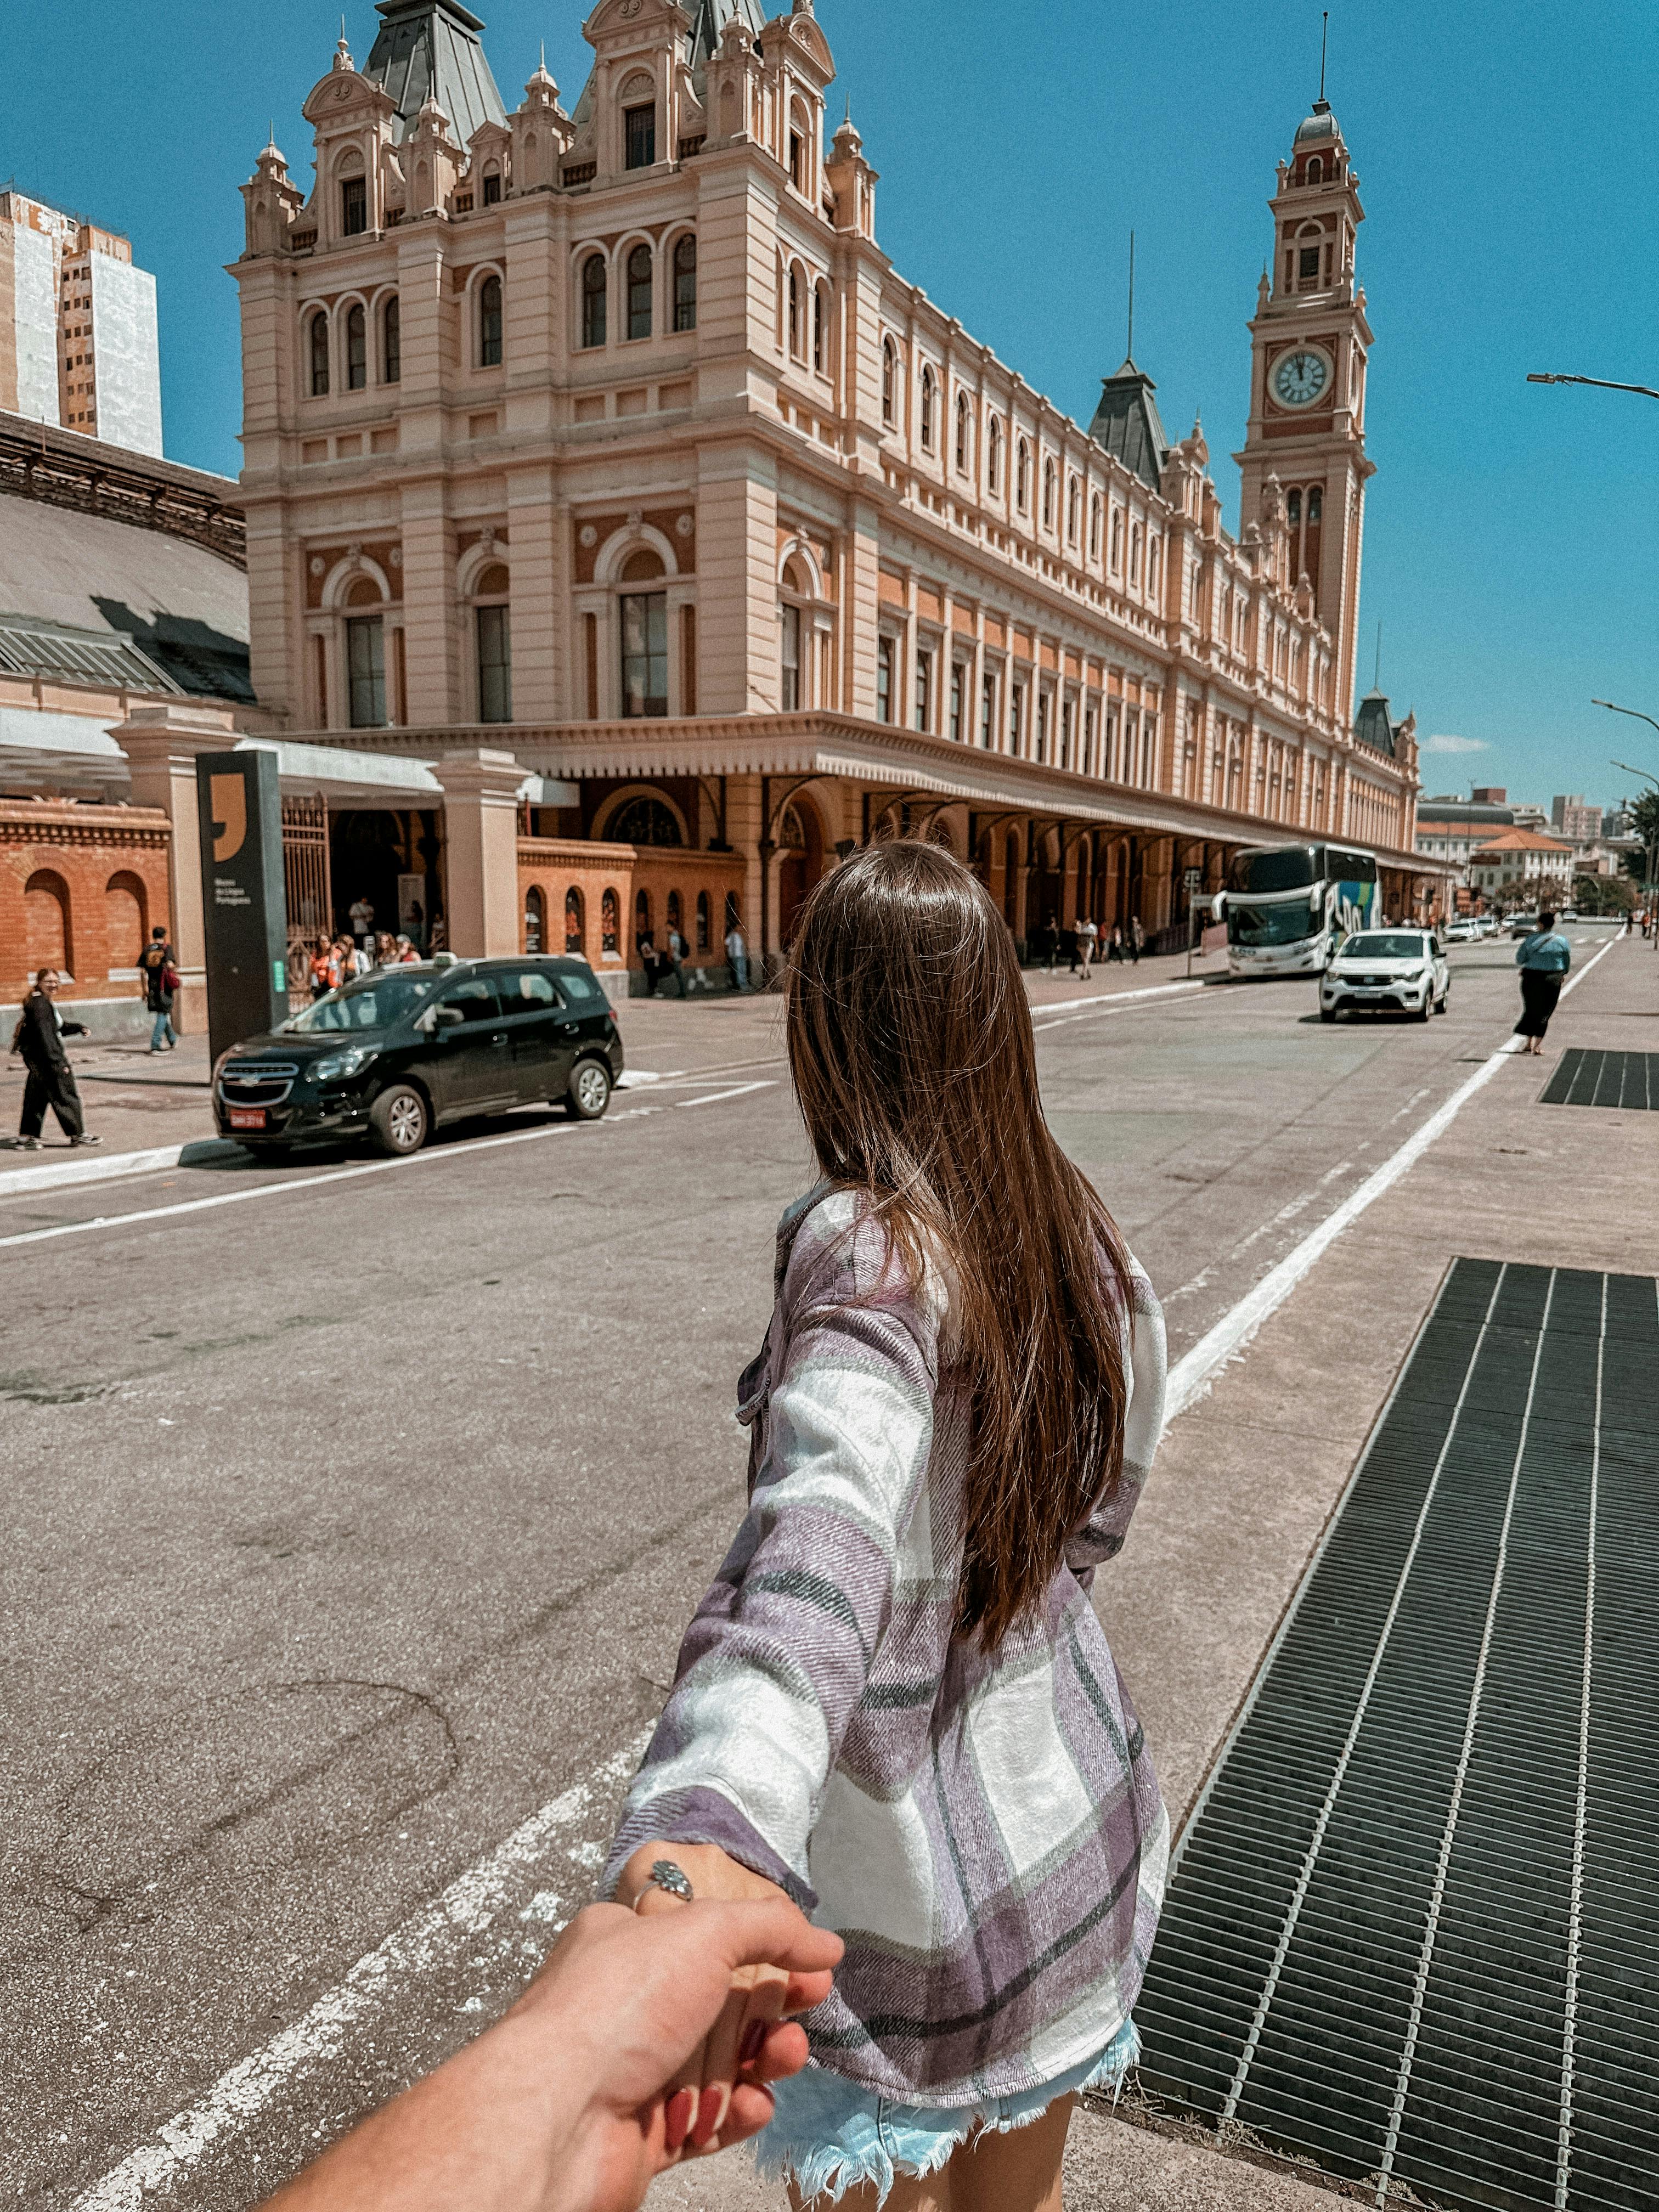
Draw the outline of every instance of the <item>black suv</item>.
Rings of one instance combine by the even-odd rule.
[[[419,1151],[436,1126],[527,1104],[561,1102],[575,1119],[595,1120],[605,1115],[625,1062],[612,1006],[586,962],[571,957],[464,960],[439,957],[431,962],[381,969],[328,994],[271,1035],[247,1040],[226,1053],[215,1068],[212,1096],[218,1130],[257,1153],[276,1155],[302,1143],[335,1141],[366,1133],[386,1153],[408,1156]]]

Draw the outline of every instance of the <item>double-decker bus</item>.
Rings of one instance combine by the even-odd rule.
[[[1244,978],[1322,973],[1344,936],[1372,925],[1379,919],[1379,868],[1376,854],[1352,847],[1306,843],[1243,853],[1233,860],[1227,889],[1215,901],[1215,919],[1226,921],[1231,973]]]

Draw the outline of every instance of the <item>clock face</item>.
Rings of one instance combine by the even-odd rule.
[[[1272,381],[1273,396],[1283,407],[1302,410],[1313,404],[1325,394],[1332,381],[1332,365],[1327,355],[1310,348],[1302,348],[1284,356],[1274,367]]]

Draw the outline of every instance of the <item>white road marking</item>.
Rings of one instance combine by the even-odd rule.
[[[1198,992],[1208,988],[1205,982],[1196,979],[1127,992],[1108,994],[1033,1008],[1034,1030],[1039,1031],[1066,1024],[1066,1021],[1079,1019],[1091,1013],[1110,1011],[1121,1006],[1175,995]],[[1039,1015],[1045,1017],[1060,1016],[1066,1019],[1035,1018]]]
[[[678,1110],[720,1103],[777,1086],[777,1079],[752,1082],[731,1089],[678,1102]]]
[[[1243,1298],[1176,1364],[1170,1374],[1165,1413],[1165,1428],[1199,1399],[1207,1395],[1222,1370],[1245,1351],[1267,1321],[1279,1309],[1328,1249],[1379,1199],[1401,1181],[1453,1123],[1465,1105],[1492,1080],[1506,1061],[1519,1054],[1520,1040],[1511,1037],[1361,1185]],[[1583,980],[1618,939],[1609,940],[1565,987],[1563,999]]]
[[[648,1730],[625,1745],[591,1776],[536,1812],[501,1844],[368,1953],[295,2024],[222,2075],[202,2099],[167,2123],[77,2202],[73,2212],[133,2212],[156,2192],[173,2189],[223,2141],[237,2134],[300,2080],[339,2054],[349,2033],[386,2006],[409,1976],[454,1964],[521,1891],[560,1837],[593,1808],[596,1797],[629,1778],[648,1741]],[[520,1916],[552,1929],[559,1899],[548,1891],[532,1895]]]
[[[178,2185],[217,2143],[250,2124],[283,2090],[338,2052],[350,2027],[392,2002],[399,1978],[443,1960],[476,1935],[505,1905],[513,1882],[535,1861],[554,1833],[582,1816],[597,1793],[626,1778],[645,1747],[643,1735],[619,1750],[589,1778],[534,1815],[500,1847],[369,1953],[296,2024],[224,2074],[202,2100],[167,2124],[70,2209],[72,2212],[137,2212],[146,2197]],[[1515,1049],[1512,1039],[1363,1186],[1182,1359],[1170,1374],[1166,1427],[1209,1389],[1218,1370],[1240,1352],[1320,1256],[1368,1206],[1402,1176]],[[1566,988],[1573,988],[1611,946],[1611,940]],[[540,1917],[536,1905],[552,1893],[542,1892],[525,1909],[525,1917]],[[499,1145],[550,1133],[538,1131],[489,1141]],[[389,1162],[343,1173],[360,1174],[406,1163]]]
[[[184,1152],[196,1150],[204,1165],[212,1158],[231,1158],[241,1149],[231,1141],[199,1138],[178,1146],[88,1158],[84,1152],[64,1162],[0,1172],[0,1197],[110,1180],[168,1169],[181,1164]]]

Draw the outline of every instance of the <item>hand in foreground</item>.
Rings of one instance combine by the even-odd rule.
[[[729,2115],[739,2108],[744,2069],[788,2009],[788,1977],[772,1965],[758,1962],[733,1972],[730,1997],[698,2049],[690,2053],[674,2078],[666,2103],[667,2146],[695,2156],[726,2147],[732,2139]],[[782,1890],[712,1844],[659,1844],[645,1845],[630,1857],[617,1886],[618,1902],[635,1907],[641,1919],[664,1923],[696,1909],[649,1884],[653,1866],[664,1860],[680,1869],[691,1884],[695,1900],[763,1905],[790,1904]]]
[[[680,1905],[662,1917],[596,1905],[578,1917],[532,1988],[499,2026],[357,2130],[272,2201],[268,2212],[635,2212],[654,2176],[675,2163],[665,2098],[730,2003],[734,1978],[769,1966],[783,1996],[726,2102],[722,2126],[706,2148],[725,2148],[760,2131],[772,2115],[768,2082],[797,2072],[807,2058],[805,2033],[781,2018],[824,2002],[842,1946],[773,1891],[770,1903]]]

